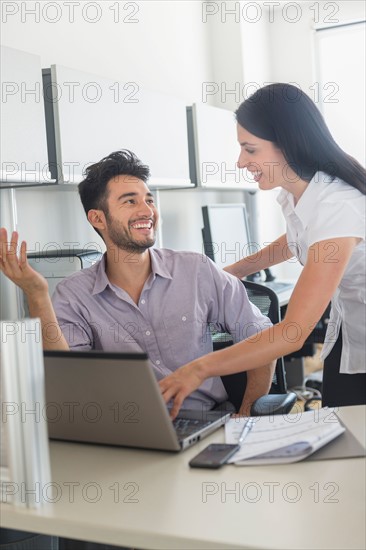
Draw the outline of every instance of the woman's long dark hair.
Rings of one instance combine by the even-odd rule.
[[[343,151],[334,140],[319,110],[310,98],[296,86],[283,83],[274,83],[259,89],[239,106],[235,114],[238,124],[257,137],[271,141],[281,150],[288,164],[301,179],[310,181],[317,171],[323,171],[331,176],[339,178],[366,195],[366,171],[358,161]]]

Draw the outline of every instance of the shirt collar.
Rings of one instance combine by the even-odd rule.
[[[285,214],[295,213],[305,228],[308,225],[314,209],[314,204],[318,201],[320,193],[323,189],[322,183],[325,183],[324,178],[327,175],[322,172],[317,172],[309,183],[296,205],[294,203],[294,197],[289,191],[282,189],[277,198],[278,203],[281,205]]]
[[[150,248],[149,250],[151,261],[151,265],[153,276],[158,275],[164,278],[171,279],[173,278],[167,266],[158,251],[158,249]]]
[[[318,199],[317,194],[317,189],[314,178],[312,178],[305,190],[301,196],[298,202],[294,208],[294,211],[302,223],[303,227],[306,227],[313,213],[314,209],[314,204],[316,204]]]
[[[102,258],[96,267],[96,277],[94,285],[92,292],[92,296],[98,294],[105,290],[106,287],[110,285],[109,279],[106,274],[105,266],[106,262],[106,253],[104,253]]]
[[[154,248],[150,248],[149,250],[151,262],[151,267],[152,271],[151,275],[153,281],[157,275],[168,279],[172,279],[172,276],[164,262],[161,257]],[[106,287],[111,285],[106,273],[106,253],[104,253],[103,257],[96,267],[96,278],[93,289],[92,295],[98,294],[104,291]]]

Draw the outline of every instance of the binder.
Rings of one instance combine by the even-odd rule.
[[[244,466],[266,464],[281,464],[295,462],[305,459],[315,460],[361,456],[365,456],[365,449],[349,431],[345,428],[336,415],[336,409],[325,408],[290,415],[276,415],[260,417],[252,417],[255,425],[237,453],[228,462]],[[232,418],[225,426],[226,443],[236,443],[241,429],[247,418]]]

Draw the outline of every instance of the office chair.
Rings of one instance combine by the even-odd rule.
[[[288,414],[296,402],[297,396],[294,392],[287,393],[284,363],[283,356],[277,360],[277,362],[269,394],[259,398],[251,405],[251,416],[259,416],[273,414]],[[271,289],[263,285],[248,281],[242,281],[245,287],[250,301],[259,308],[263,315],[266,315],[274,325],[280,321],[280,308],[277,294]],[[247,377],[247,372],[241,372],[233,374],[220,376],[228,395],[228,400],[235,408],[237,413],[242,403]],[[224,335],[219,338],[213,338],[214,351],[231,345],[234,343],[229,335]]]

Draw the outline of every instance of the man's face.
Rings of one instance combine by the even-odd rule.
[[[159,215],[155,205],[153,196],[144,182],[136,177],[123,175],[119,175],[108,182],[108,186],[107,211],[105,212],[106,224],[106,235],[114,245],[121,249],[131,253],[141,253],[153,245],[156,239],[156,231]]]

